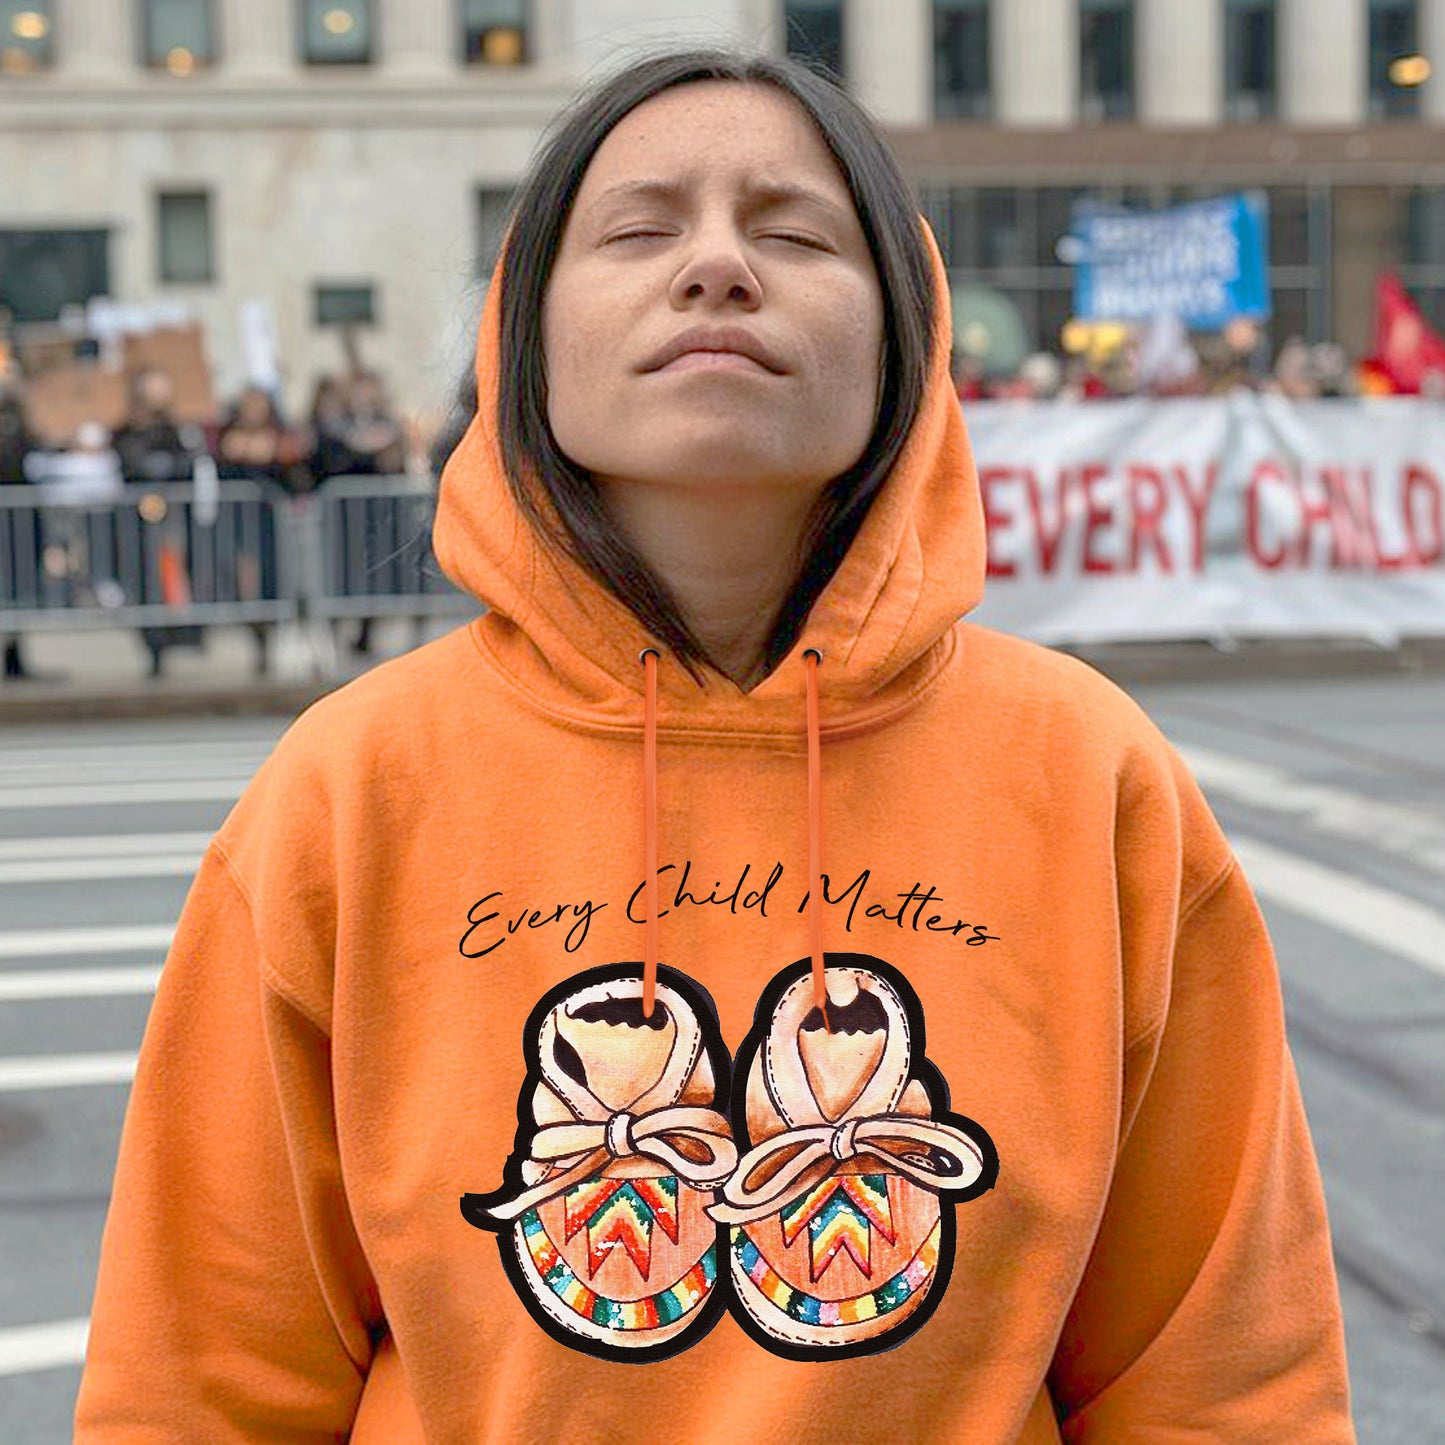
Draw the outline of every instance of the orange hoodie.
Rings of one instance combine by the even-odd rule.
[[[1276,968],[1255,902],[1198,790],[1166,742],[1128,698],[1081,663],[959,620],[981,596],[985,530],[964,425],[949,382],[946,304],[926,400],[901,459],[790,655],[748,695],[712,673],[701,686],[665,657],[648,708],[640,626],[592,580],[539,545],[508,495],[495,438],[497,289],[481,328],[478,418],[445,472],[435,536],[442,565],[491,609],[480,620],[345,687],[298,719],[217,835],[190,893],[152,1012],[126,1122],[78,1410],[80,1445],[168,1441],[474,1445],[665,1438],[686,1443],[1268,1441],[1336,1445],[1352,1440],[1339,1308],[1319,1181],[1285,1038]],[[655,796],[656,889],[645,888],[644,795]],[[824,885],[810,890],[810,760]],[[826,1007],[819,1008],[811,957],[815,922],[826,954]],[[661,966],[645,968],[650,905]],[[809,677],[821,722],[809,760]]]

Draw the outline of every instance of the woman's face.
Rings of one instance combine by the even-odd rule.
[[[681,485],[763,484],[817,490],[858,460],[873,430],[883,354],[883,299],[878,277],[846,184],[808,115],[790,98],[770,87],[711,81],[675,87],[635,108],[609,133],[589,165],[569,216],[546,295],[543,322],[551,426],[562,451],[600,480]]]

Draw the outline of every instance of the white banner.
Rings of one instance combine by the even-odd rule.
[[[1389,645],[1410,636],[1445,636],[1445,403],[1406,398],[1293,402],[1281,397],[1241,393],[1215,399],[967,403],[965,413],[976,456],[989,532],[989,573],[984,602],[973,615],[980,622],[1048,643],[1350,635]]]

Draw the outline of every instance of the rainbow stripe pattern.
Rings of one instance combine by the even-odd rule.
[[[852,1325],[888,1314],[925,1289],[937,1265],[942,1224],[940,1218],[909,1263],[884,1284],[869,1292],[840,1301],[826,1301],[797,1290],[776,1274],[749,1235],[746,1226],[733,1226],[731,1244],[735,1261],[761,1294],[788,1318],[807,1325],[827,1327]]]
[[[846,1174],[830,1177],[780,1210],[785,1245],[791,1247],[805,1225],[809,1232],[811,1279],[816,1282],[840,1252],[847,1252],[865,1278],[871,1279],[871,1233],[875,1227],[890,1244],[896,1240],[891,1213],[887,1174]]]
[[[581,1318],[620,1333],[651,1330],[675,1322],[697,1307],[712,1291],[717,1277],[717,1248],[710,1245],[697,1264],[669,1288],[638,1300],[615,1300],[593,1291],[576,1276],[552,1243],[536,1209],[527,1210],[518,1220],[531,1264],[553,1295]]]

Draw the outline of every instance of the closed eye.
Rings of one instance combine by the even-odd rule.
[[[818,251],[831,252],[833,247],[816,237],[800,233],[770,232],[759,235],[758,240],[776,240]],[[605,243],[623,241],[672,238],[676,232],[656,229],[640,228],[614,234],[605,238]]]
[[[763,235],[760,239],[779,240],[820,251],[831,251],[833,248],[819,238],[799,233],[771,232]]]

